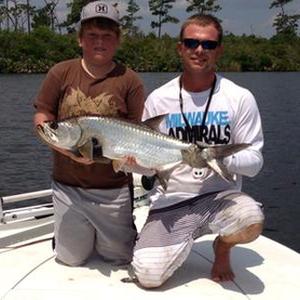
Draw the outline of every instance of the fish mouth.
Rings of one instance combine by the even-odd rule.
[[[53,126],[53,129],[52,129],[52,122],[50,125],[46,124],[42,125],[41,124],[37,125],[37,131],[41,138],[45,141],[50,144],[54,144],[58,143],[58,139],[55,130],[58,127]]]
[[[36,129],[38,133],[41,137],[45,138],[46,136],[44,129],[44,127],[40,124],[39,123],[36,127]]]

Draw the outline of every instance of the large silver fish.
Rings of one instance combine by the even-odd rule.
[[[158,132],[144,125],[137,125],[126,121],[108,117],[96,116],[83,116],[79,117],[75,117],[60,121],[49,121],[38,126],[37,131],[41,139],[49,145],[79,153],[83,156],[97,161],[102,162],[108,159],[114,162],[121,162],[118,166],[125,166],[118,169],[144,174],[148,176],[177,163],[185,163],[193,167],[198,168],[209,167],[227,181],[233,180],[233,175],[229,173],[221,161],[225,157],[246,148],[250,144],[210,145],[198,142],[197,144],[188,143],[174,138]],[[133,157],[138,165],[134,169],[124,163],[124,158]],[[95,144],[101,145],[101,154],[95,152]]]

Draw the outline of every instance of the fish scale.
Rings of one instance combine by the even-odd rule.
[[[136,157],[137,162],[143,166],[151,168],[157,168],[162,165],[179,162],[182,160],[181,150],[186,149],[191,145],[177,140],[174,140],[170,137],[162,135],[143,127],[133,124],[128,125],[122,121],[103,117],[95,117],[92,119],[87,119],[83,117],[78,118],[78,123],[82,128],[87,130],[94,138],[99,138],[102,146],[103,155],[109,158],[114,159],[118,157],[121,158],[126,155]]]

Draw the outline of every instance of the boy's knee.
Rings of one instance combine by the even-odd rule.
[[[85,264],[86,262],[86,260],[81,260],[81,261],[69,259],[64,259],[57,257],[56,256],[55,260],[57,263],[68,266],[73,267],[77,267]]]
[[[58,263],[72,267],[77,267],[85,264],[87,260],[88,260],[92,253],[92,252],[89,251],[85,253],[81,252],[70,251],[66,248],[56,244],[54,250],[54,251],[56,255],[55,261]]]

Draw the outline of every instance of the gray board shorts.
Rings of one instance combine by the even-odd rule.
[[[83,264],[91,255],[95,251],[106,261],[116,265],[127,264],[132,260],[133,249],[137,233],[133,220],[131,195],[128,186],[116,189],[86,189],[65,185],[54,181],[52,184],[53,193],[54,215],[55,220],[54,225],[55,249],[57,260],[66,264],[74,266]]]

